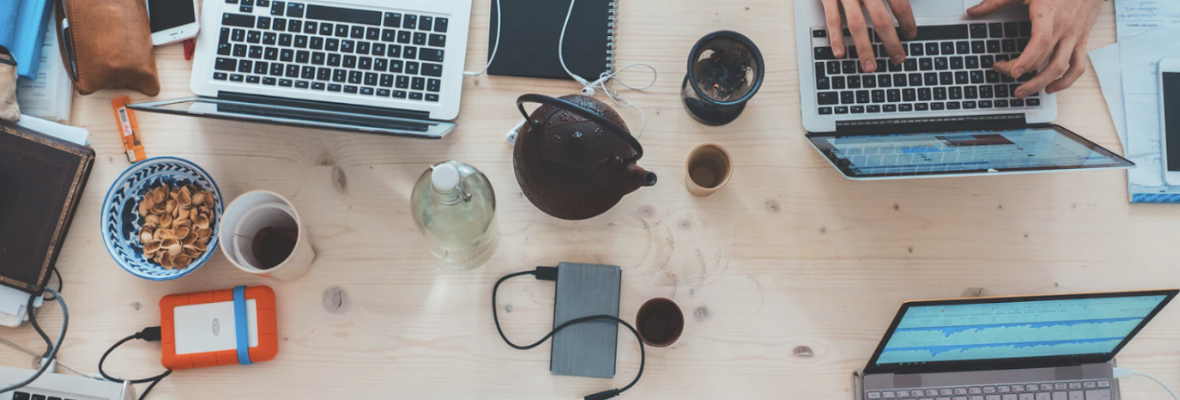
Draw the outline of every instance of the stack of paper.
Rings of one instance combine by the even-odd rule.
[[[1131,203],[1180,203],[1180,187],[1169,186],[1163,181],[1161,116],[1159,105],[1158,62],[1166,58],[1180,58],[1180,42],[1172,39],[1180,37],[1180,2],[1151,0],[1120,0],[1115,3],[1116,11],[1118,44],[1091,52],[1091,57],[1127,158],[1136,163],[1138,167],[1128,171],[1128,187]]]
[[[58,49],[58,42],[54,24],[48,24],[46,30],[43,46],[41,52],[40,65],[35,79],[20,78],[18,82],[17,95],[20,108],[22,113],[53,121],[68,123],[72,107],[73,89],[72,83],[67,73]]]

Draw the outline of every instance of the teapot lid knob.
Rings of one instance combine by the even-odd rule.
[[[432,176],[432,182],[434,189],[441,193],[448,193],[453,191],[458,187],[460,180],[460,175],[455,166],[448,163],[443,163],[433,167]]]

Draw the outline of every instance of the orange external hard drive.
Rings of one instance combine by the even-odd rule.
[[[160,299],[162,344],[162,363],[164,367],[174,370],[209,367],[232,364],[248,364],[271,360],[277,355],[278,345],[275,292],[267,286],[244,287],[238,286],[233,289],[170,295]]]

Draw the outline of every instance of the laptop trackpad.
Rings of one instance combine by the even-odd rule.
[[[982,0],[909,0],[916,18],[933,17],[958,17],[964,15],[967,7],[964,3],[969,3],[973,6]]]

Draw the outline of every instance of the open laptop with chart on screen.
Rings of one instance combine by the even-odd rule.
[[[864,370],[863,389],[865,399],[901,399],[1036,400],[1116,400],[1120,398],[1112,367],[1113,357],[1177,294],[1177,290],[925,301],[908,302],[903,305]]]

